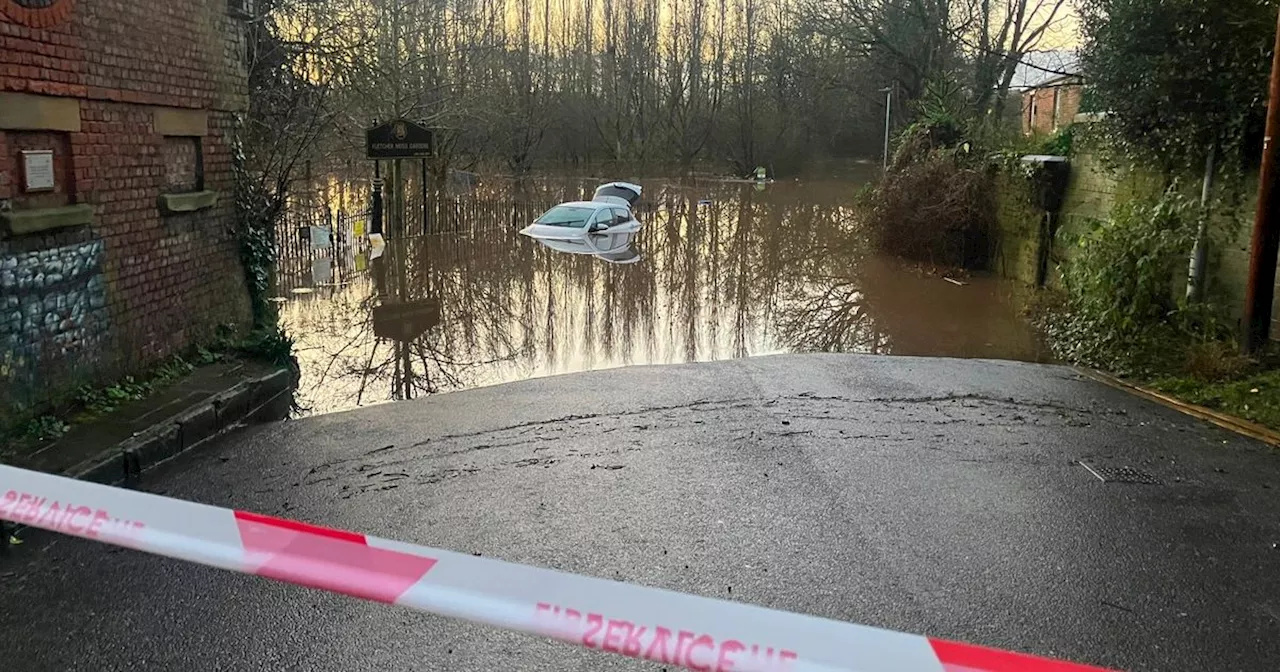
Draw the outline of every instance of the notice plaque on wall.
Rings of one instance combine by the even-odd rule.
[[[24,181],[24,190],[28,192],[51,191],[55,188],[53,150],[22,150],[22,158]]]

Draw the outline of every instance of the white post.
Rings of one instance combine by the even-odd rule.
[[[1210,147],[1207,158],[1202,186],[1200,218],[1195,243],[1189,263],[1189,274],[1186,295],[1189,302],[1201,302],[1204,297],[1204,288],[1206,281],[1208,221],[1210,214],[1210,201],[1215,165],[1216,145]]]
[[[887,87],[881,90],[886,93],[886,107],[883,164],[886,175],[889,167],[890,133],[891,115],[892,93],[892,87]]]

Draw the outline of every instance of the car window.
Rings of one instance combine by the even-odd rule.
[[[584,227],[593,211],[592,207],[562,206],[555,206],[536,220],[536,224],[567,227]]]
[[[614,220],[610,210],[607,207],[598,212],[592,222],[607,225],[612,225]]]
[[[618,208],[613,208],[613,220],[615,224],[622,224],[628,222],[630,219],[630,214],[626,209]]]

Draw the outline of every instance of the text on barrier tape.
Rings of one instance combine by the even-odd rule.
[[[593,649],[702,672],[856,671],[861,672],[1106,672],[1098,668],[764,608],[476,557],[261,515],[205,505],[0,465],[0,519],[230,570],[552,638]]]

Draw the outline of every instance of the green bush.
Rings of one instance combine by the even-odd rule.
[[[1231,335],[1219,307],[1210,301],[1189,305],[1183,300],[1188,259],[1195,242],[1200,212],[1196,204],[1179,194],[1176,184],[1155,199],[1129,201],[1118,205],[1109,221],[1099,222],[1076,242],[1077,252],[1062,272],[1067,305],[1047,326],[1059,355],[1070,361],[1100,367],[1125,375],[1142,375],[1185,370],[1191,349],[1202,343],[1230,340]]]
[[[263,328],[250,334],[239,347],[240,351],[246,355],[260,360],[295,369],[298,365],[293,353],[294,341],[282,328]]]
[[[1272,0],[1081,0],[1078,5],[1082,35],[1081,58],[1089,94],[1088,107],[1106,112],[1106,119],[1097,127],[1110,141],[1104,146],[1120,154],[1174,171],[1200,171],[1210,150],[1216,147],[1220,166],[1231,158],[1248,163],[1256,160],[1265,119],[1268,78],[1276,26],[1276,3]]]
[[[1075,131],[1075,126],[1067,126],[1051,136],[1047,137],[1043,141],[1037,148],[1037,154],[1053,156],[1071,156],[1074,147]]]
[[[923,96],[915,104],[915,120],[900,132],[896,140],[890,167],[895,172],[927,160],[937,151],[952,149],[967,141],[971,141],[975,130],[969,111],[963,88],[953,80],[945,77],[927,82]]]

